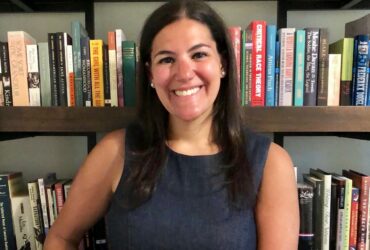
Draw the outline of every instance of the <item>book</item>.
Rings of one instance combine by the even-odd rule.
[[[44,226],[44,231],[46,236],[48,232],[51,225],[50,224],[50,218],[49,220],[50,212],[48,206],[48,198],[46,192],[46,188],[45,188],[48,184],[56,181],[56,174],[54,173],[48,173],[45,177],[39,178],[38,179],[38,185],[40,197],[41,207],[42,211],[42,215]]]
[[[58,106],[60,105],[60,101],[59,94],[60,96],[59,89],[58,74],[57,55],[58,57],[56,45],[57,47],[57,37],[56,33],[48,33],[48,38],[49,58],[50,78],[51,101],[51,106]]]
[[[280,41],[276,41],[275,58],[275,99],[274,97],[275,105],[273,106],[278,106],[279,102],[279,94],[280,70]]]
[[[41,96],[41,106],[47,107],[51,106],[51,95],[52,97],[51,91],[50,70],[50,65],[49,50],[48,43],[46,42],[40,42],[42,43],[38,43],[39,61],[40,80]]]
[[[293,102],[293,83],[294,61],[294,57],[295,43],[294,45],[295,37],[295,28],[283,28],[279,30],[280,50],[280,57],[279,70],[280,74],[279,81],[279,106],[292,106]]]
[[[302,29],[298,29],[296,30],[295,41],[295,51],[294,82],[294,86],[293,105],[296,106],[303,106],[304,79],[305,59],[305,51],[306,31]]]
[[[16,249],[16,242],[14,226],[12,214],[12,210],[11,199],[16,195],[22,192],[25,187],[23,181],[23,177],[21,172],[0,172],[0,214],[1,218],[0,223],[0,249]]]
[[[355,37],[354,45],[353,58],[354,58],[353,65],[353,72],[352,95],[352,104],[356,106],[366,106],[367,102],[367,94],[368,76],[367,72],[369,63],[369,35],[359,35]]]
[[[329,54],[328,72],[327,101],[327,105],[330,106],[339,106],[340,102],[340,88],[341,66],[341,54]]]
[[[137,94],[136,87],[136,45],[134,41],[127,40],[122,42],[122,49],[123,53],[122,58],[123,58],[124,86],[124,106],[127,107],[135,107],[136,103],[136,92]]]
[[[18,194],[11,198],[12,214],[14,225],[14,230],[16,241],[17,249],[25,249],[36,250],[35,237],[33,228],[32,215],[31,208],[27,191]]]
[[[266,42],[266,91],[265,106],[275,106],[275,66],[276,58],[275,60],[276,53],[275,48],[276,50],[276,42],[277,30],[276,25],[267,25],[266,32],[266,37],[267,35]]]
[[[23,31],[9,31],[7,34],[8,38],[9,54],[10,70],[12,78],[11,80],[12,90],[13,106],[29,106],[29,94],[27,78],[27,64],[26,49],[26,45],[32,44],[36,44],[36,40],[32,36],[27,33]]]
[[[30,106],[41,106],[41,97],[40,76],[38,58],[38,49],[37,44],[33,44],[31,45],[26,45],[27,61],[27,70],[28,74],[27,78],[29,91],[29,102]]]
[[[351,37],[353,38],[358,35],[365,34],[370,34],[370,14],[368,14],[358,19],[352,21],[345,24],[345,37]]]
[[[265,84],[266,70],[265,66],[266,62],[266,22],[261,20],[254,20],[248,25],[247,29],[251,32],[252,41],[251,68],[252,66],[251,75],[252,80],[250,84],[251,90],[251,106],[265,106]]]
[[[90,40],[90,49],[91,71],[91,75],[92,97],[92,106],[97,107],[104,107],[104,94],[103,71],[103,53],[102,51],[103,41],[99,39],[95,40]]]
[[[102,49],[103,55],[103,76],[104,94],[104,106],[109,107],[111,106],[111,97],[110,84],[109,65],[109,64],[108,45],[104,44],[103,45]]]
[[[352,170],[343,170],[342,172],[345,177],[352,179],[354,187],[359,188],[360,192],[359,203],[358,219],[357,244],[357,249],[364,250],[366,245],[367,237],[368,212],[369,187],[369,176],[363,174]]]
[[[74,83],[75,95],[75,104],[80,107],[83,106],[82,82],[81,49],[81,45],[80,40],[84,37],[88,37],[88,33],[84,27],[79,21],[76,20],[71,22],[71,35],[73,43],[72,42],[73,60]]]
[[[297,183],[298,191],[298,198],[299,202],[300,220],[299,240],[298,249],[301,250],[314,250],[314,239],[313,216],[313,199],[314,195],[312,186],[308,185],[309,184]]]
[[[355,187],[352,188],[351,211],[350,223],[349,244],[349,249],[356,249],[357,245],[357,233],[358,217],[359,197],[359,189]]]
[[[56,47],[57,55],[57,62],[58,78],[59,106],[71,106],[70,85],[69,86],[70,81],[69,77],[68,60],[68,45],[72,45],[72,39],[68,33],[64,32],[57,32],[56,35],[57,43]]]
[[[320,106],[327,106],[328,104],[328,93],[327,95],[328,89],[328,73],[329,67],[328,69],[329,59],[329,36],[328,29],[324,28],[320,28],[319,51],[318,71],[317,90],[317,105]]]
[[[304,101],[303,106],[317,106],[317,86],[319,67],[318,69],[319,57],[320,29],[316,28],[306,28],[306,35],[305,58],[305,67],[304,90]]]
[[[92,105],[92,91],[91,74],[91,70],[90,49],[90,40],[88,37],[84,37],[80,39],[81,47],[81,64],[82,84],[83,106],[87,107],[91,107]]]
[[[9,54],[8,43],[6,42],[0,42],[0,58],[1,78],[3,88],[4,106],[13,106],[12,88],[11,85],[11,76],[10,69]]]
[[[38,185],[38,181],[37,180],[33,180],[33,181],[28,182],[27,186],[28,186],[29,197],[32,214],[33,225],[35,240],[35,245],[37,250],[42,250],[44,241],[45,239],[45,234],[43,226],[42,213],[42,211],[40,197]]]
[[[66,63],[67,67],[67,79],[68,89],[67,94],[68,94],[67,98],[68,104],[69,107],[73,107],[76,106],[75,101],[75,77],[73,69],[73,56],[72,45],[68,44],[67,47],[67,59]]]
[[[126,36],[123,31],[122,29],[117,29],[115,30],[116,44],[116,57],[117,63],[116,61],[117,71],[117,86],[118,104],[119,108],[124,106],[124,89],[123,84],[124,86],[123,78],[123,74],[124,74],[122,66],[123,66],[122,51],[122,42],[126,40]]]
[[[117,69],[116,48],[116,43],[115,32],[113,31],[109,31],[108,34],[108,54],[109,66],[110,88],[111,106],[114,107],[118,107],[117,85]]]
[[[329,45],[329,53],[336,54],[341,54],[341,72],[340,95],[340,106],[346,106],[351,105],[352,98],[351,93],[352,76],[353,64],[353,56],[354,38],[343,38]]]

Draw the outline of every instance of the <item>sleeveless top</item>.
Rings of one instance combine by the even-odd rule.
[[[181,154],[173,151],[167,147],[167,158],[166,165],[149,200],[138,207],[130,210],[124,208],[121,204],[124,184],[130,164],[130,142],[136,138],[130,128],[126,129],[125,169],[112,200],[105,219],[109,249],[116,250],[136,249],[144,250],[169,249],[178,250],[187,249],[191,250],[198,249],[222,250],[257,249],[257,236],[254,212],[254,206],[248,209],[237,209],[229,207],[226,185],[216,185],[223,182],[224,177],[214,171],[220,164],[222,152],[213,155],[191,156]],[[246,152],[250,166],[256,195],[259,188],[268,151],[271,142],[267,137],[245,130],[247,148]]]

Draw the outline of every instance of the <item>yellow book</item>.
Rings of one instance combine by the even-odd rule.
[[[100,40],[90,40],[90,49],[91,71],[92,94],[92,96],[93,105],[91,106],[98,107],[104,107],[104,94],[103,71],[103,53],[102,51],[103,41],[99,39]]]

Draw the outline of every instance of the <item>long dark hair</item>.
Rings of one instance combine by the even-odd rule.
[[[158,179],[165,165],[166,153],[166,144],[168,125],[168,112],[161,103],[155,91],[151,88],[147,68],[150,63],[152,43],[158,32],[166,26],[182,18],[187,18],[198,21],[208,27],[217,45],[217,49],[223,61],[223,65],[227,73],[221,80],[220,90],[214,104],[213,113],[212,134],[214,142],[222,151],[222,165],[228,167],[224,168],[225,178],[225,183],[228,189],[229,201],[238,207],[242,205],[253,204],[255,195],[249,166],[246,155],[245,140],[242,129],[242,122],[237,93],[237,80],[234,54],[225,24],[218,14],[203,1],[191,0],[177,0],[167,2],[152,13],[145,22],[141,35],[139,51],[140,57],[138,66],[139,70],[138,75],[138,97],[140,101],[138,109],[140,129],[135,132],[135,142],[130,143],[133,162],[129,171],[126,186],[127,190],[125,199],[130,207],[136,207],[148,199],[155,188]]]

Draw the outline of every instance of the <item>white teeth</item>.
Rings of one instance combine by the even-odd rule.
[[[191,89],[180,91],[181,90],[176,90],[175,93],[176,95],[181,96],[186,96],[191,95],[197,93],[200,89],[200,87],[196,87]]]

